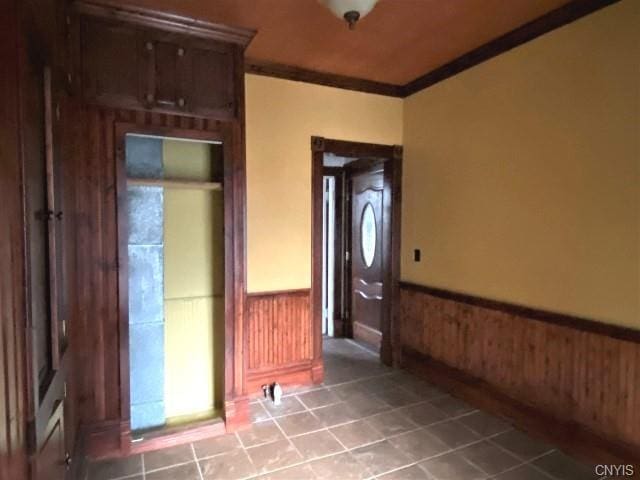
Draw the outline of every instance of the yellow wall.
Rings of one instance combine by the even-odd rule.
[[[219,191],[164,188],[164,243],[165,349],[165,411],[168,419],[212,411],[219,406],[222,399],[224,348],[224,287],[223,194]],[[163,147],[165,178],[208,179],[210,169],[206,165],[212,161],[209,145],[165,140]]]
[[[640,1],[624,0],[407,98],[404,107],[404,169],[403,182],[402,279],[409,281],[640,328]],[[412,262],[413,248],[422,248],[422,263]]]
[[[247,221],[247,288],[249,292],[302,288],[310,288],[311,246],[311,136],[386,144],[399,144],[402,140],[402,100],[381,96],[253,75],[246,75]]]

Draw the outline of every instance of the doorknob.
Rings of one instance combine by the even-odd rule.
[[[72,463],[72,458],[69,452],[66,452],[65,455],[64,464],[65,464],[67,469],[71,467]]]

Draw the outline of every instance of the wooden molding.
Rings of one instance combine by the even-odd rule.
[[[155,179],[129,178],[126,180],[127,186],[154,186],[166,188],[187,189],[221,191],[223,187],[221,182],[194,181],[190,180]]]
[[[245,72],[247,73],[309,83],[338,88],[394,97],[404,97],[403,86],[363,79],[335,74],[314,71],[292,66],[251,59],[247,59],[245,63]]]
[[[382,332],[374,329],[360,322],[354,321],[353,324],[353,335],[354,339],[361,341],[368,345],[377,352],[380,352],[381,345],[382,339]]]
[[[314,71],[292,66],[248,59],[245,64],[245,72],[249,73],[339,88],[400,98],[404,98],[444,80],[538,37],[621,0],[574,0],[466,53],[455,59],[403,85],[397,85],[328,73]]]
[[[221,417],[213,419],[181,426],[171,427],[160,430],[144,435],[144,440],[131,444],[130,453],[135,454],[186,444],[213,437],[226,434],[225,423]]]
[[[312,152],[332,153],[332,154],[343,157],[351,157],[355,158],[359,157],[368,158],[391,159],[401,159],[402,155],[402,146],[396,145],[389,145],[360,142],[347,141],[334,139],[327,139],[323,137],[313,136],[311,139],[311,146]]]
[[[283,295],[309,295],[311,289],[307,288],[303,288],[301,289],[293,289],[272,291],[256,292],[249,292],[245,295],[252,298],[261,297],[265,297]]]
[[[257,370],[249,371],[247,375],[248,395],[250,398],[262,395],[262,385],[278,382],[282,387],[297,386],[311,385],[318,382],[314,381],[312,360],[305,361],[288,364]]]
[[[401,288],[424,293],[437,297],[479,307],[502,312],[527,319],[537,320],[586,332],[602,335],[629,342],[640,343],[640,331],[625,327],[613,325],[574,316],[537,309],[514,304],[450,291],[442,289],[405,282],[400,282]]]
[[[481,63],[534,39],[544,34],[563,26],[620,0],[574,0],[569,3],[558,8],[503,35],[471,51],[438,68],[419,77],[403,86],[403,97],[409,96]]]
[[[238,397],[234,399],[225,401],[224,416],[225,414],[225,425],[227,433],[233,432],[245,428],[251,424],[249,409],[249,399],[246,397]]]
[[[232,43],[246,47],[256,33],[254,30],[223,25],[188,17],[135,6],[125,5],[108,0],[102,0],[98,3],[88,0],[76,0],[73,5],[76,12],[109,20],[114,20],[143,27],[155,28],[176,33],[180,33],[207,39]]]
[[[410,348],[402,347],[402,366],[412,372],[467,402],[492,414],[506,418],[531,435],[558,446],[562,450],[570,453],[590,463],[624,464],[630,462],[640,464],[640,456],[637,449],[630,445],[604,438],[587,428],[575,423],[551,415],[539,409],[515,400],[486,382],[455,368],[448,366]]]

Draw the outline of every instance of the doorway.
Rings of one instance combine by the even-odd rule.
[[[319,338],[336,336],[350,338],[366,349],[377,354],[384,363],[390,365],[398,361],[394,337],[394,322],[398,299],[400,212],[401,147],[332,140],[314,137],[312,141],[312,189],[313,217],[312,310]]]

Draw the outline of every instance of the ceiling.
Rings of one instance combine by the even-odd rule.
[[[359,22],[354,30],[349,30],[345,22],[337,18],[316,0],[117,0],[118,3],[140,6],[179,14],[212,22],[253,29],[258,32],[245,53],[249,60],[273,63],[315,71],[398,85],[403,85],[520,26],[570,2],[569,0],[381,0],[371,13]]]

